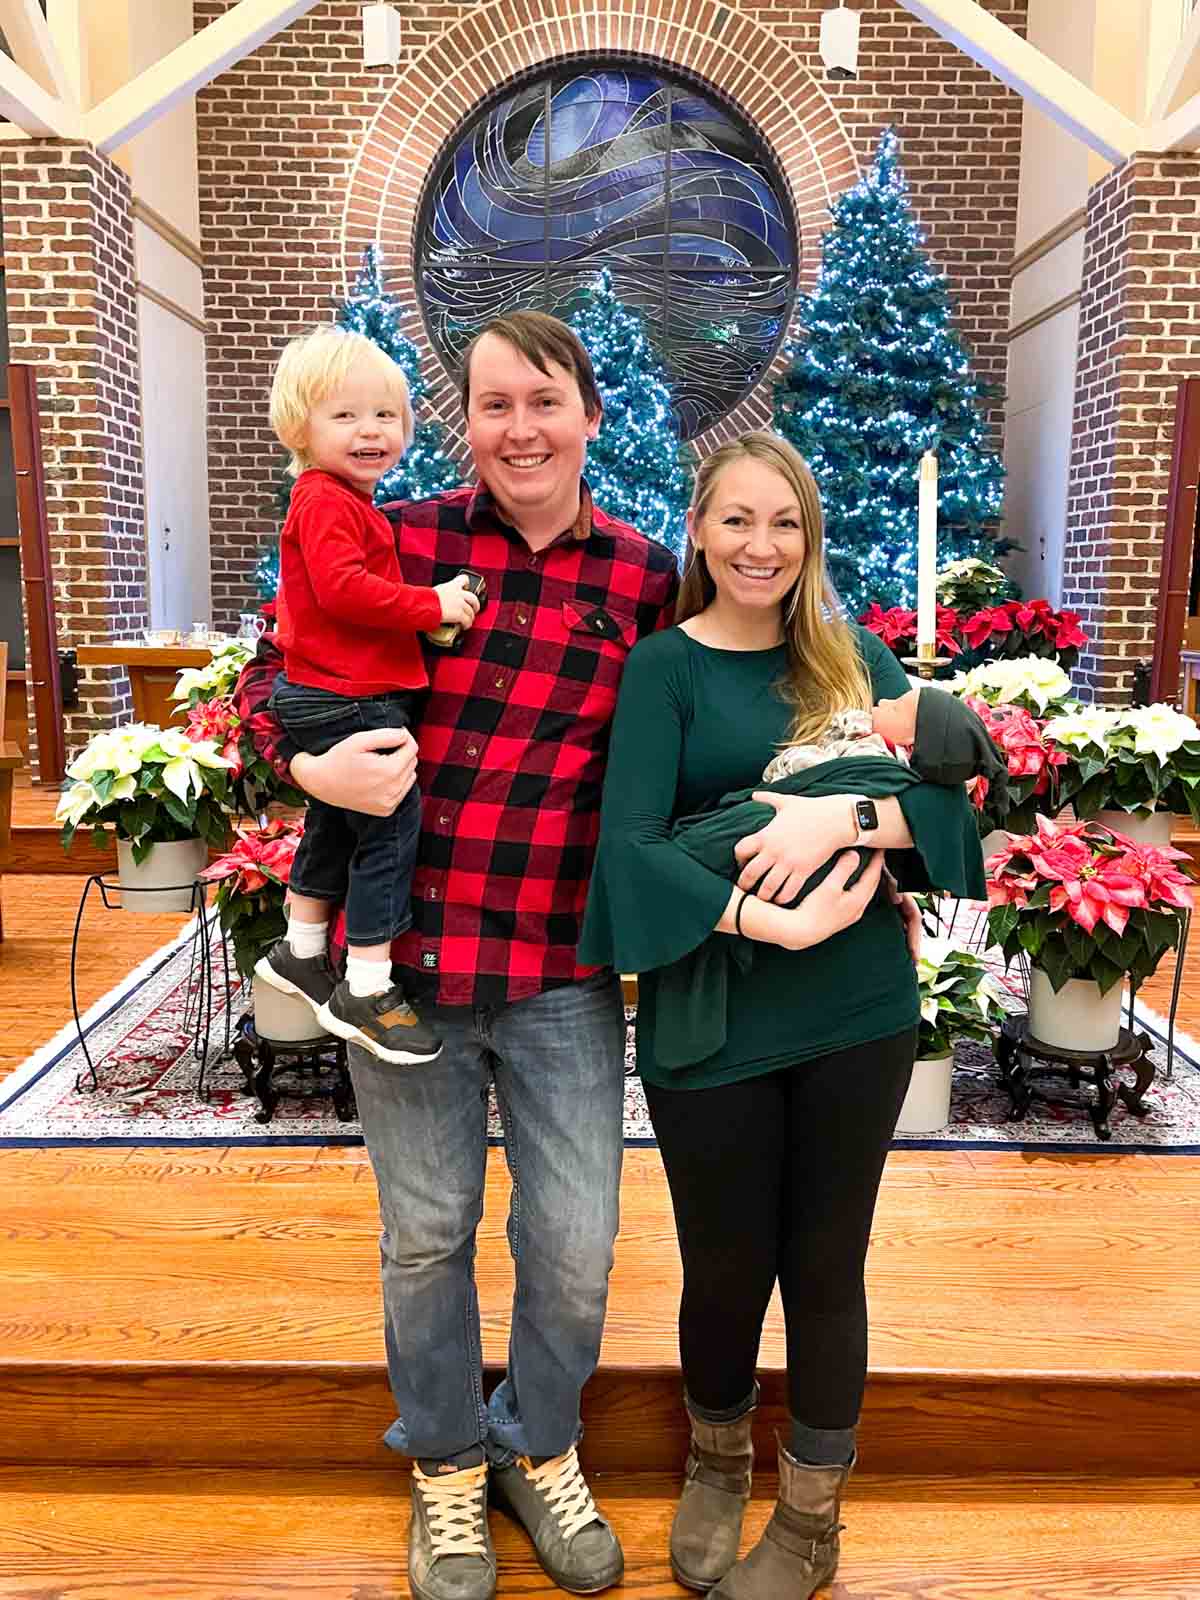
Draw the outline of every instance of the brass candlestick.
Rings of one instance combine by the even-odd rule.
[[[935,643],[918,644],[916,656],[903,658],[903,664],[907,667],[915,667],[918,676],[924,681],[932,681],[938,668],[949,664],[951,658],[937,656]]]

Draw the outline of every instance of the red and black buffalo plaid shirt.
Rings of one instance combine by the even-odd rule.
[[[438,585],[468,566],[487,580],[487,604],[476,622],[449,652],[428,646],[429,695],[417,726],[423,818],[413,897],[413,926],[393,946],[393,958],[417,996],[443,1006],[500,1006],[585,977],[596,969],[578,965],[576,949],[598,835],[600,800],[613,710],[625,657],[637,639],[670,622],[677,588],[676,565],[671,553],[595,507],[585,484],[579,520],[550,546],[536,553],[499,516],[487,489],[459,489],[433,499],[384,508],[395,525],[404,580],[415,585]],[[296,749],[266,708],[282,658],[269,635],[239,681],[237,704],[258,749],[283,775]]]

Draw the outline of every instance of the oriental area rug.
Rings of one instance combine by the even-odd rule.
[[[212,984],[199,1031],[207,1035],[204,1098],[198,1093],[200,1070],[196,1047],[199,971],[193,932],[187,931],[145,963],[80,1019],[89,1055],[96,1068],[97,1088],[90,1087],[86,1058],[73,1022],[0,1083],[0,1147],[351,1144],[362,1142],[358,1122],[339,1119],[329,1094],[284,1091],[268,1122],[228,1047],[249,1001],[234,977],[228,979],[219,943],[212,945]],[[896,1148],[954,1148],[1200,1154],[1200,1045],[1177,1034],[1172,1077],[1166,1078],[1166,1025],[1162,1018],[1140,1007],[1136,1024],[1151,1033],[1158,1076],[1147,1096],[1148,1115],[1139,1119],[1119,1101],[1111,1117],[1112,1140],[1100,1142],[1085,1108],[1033,1103],[1021,1120],[1009,1120],[1009,1097],[1001,1086],[995,1062],[986,1045],[959,1044],[949,1125],[942,1133],[896,1140]],[[655,1143],[634,1065],[632,1027],[629,1033],[624,1135],[631,1146]],[[499,1143],[500,1122],[493,1104],[490,1132]]]

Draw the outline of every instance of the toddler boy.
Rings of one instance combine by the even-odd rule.
[[[427,679],[417,633],[448,622],[470,627],[479,606],[462,576],[430,588],[403,582],[393,526],[373,504],[376,483],[397,463],[413,439],[413,417],[404,373],[383,350],[362,335],[329,325],[291,341],[279,361],[271,393],[270,419],[297,476],[281,538],[277,630],[285,661],[270,706],[297,747],[317,756],[358,731],[408,727]],[[420,800],[414,786],[390,817],[377,817],[309,800],[304,835],[290,875],[288,933],[256,967],[256,975],[282,992],[303,996],[328,1031],[395,1065],[433,1061],[442,1045],[391,979],[390,942],[409,926],[412,878],[420,826]],[[331,907],[345,902],[346,977],[338,983],[327,957]]]

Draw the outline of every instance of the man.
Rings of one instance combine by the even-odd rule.
[[[594,507],[581,471],[603,415],[588,354],[565,324],[528,311],[495,321],[468,350],[461,393],[479,486],[390,509],[406,582],[433,586],[469,567],[487,579],[487,604],[453,652],[429,652],[430,694],[419,727],[423,819],[410,929],[392,948],[406,988],[422,996],[445,1048],[432,1066],[391,1067],[352,1046],[349,1061],[383,1212],[382,1273],[389,1374],[399,1413],[386,1442],[414,1458],[408,1576],[417,1600],[486,1600],[496,1592],[495,1559],[485,1519],[489,1491],[524,1523],[546,1572],[567,1591],[594,1594],[622,1577],[621,1546],[593,1503],[577,1461],[580,1393],[598,1358],[617,1220],[622,1147],[624,1020],[617,976],[578,966],[575,949],[594,855],[609,727],[624,661],[635,640],[670,621],[678,579],[671,553]],[[279,657],[268,639],[240,683],[239,706],[267,757],[327,804],[386,815],[409,789],[416,762],[412,739],[396,731],[355,735],[321,757],[297,753],[265,710]],[[485,1406],[473,1261],[484,1190],[488,1083],[496,1085],[513,1188],[508,1231],[517,1273],[507,1375]],[[315,960],[312,985],[330,981]]]

